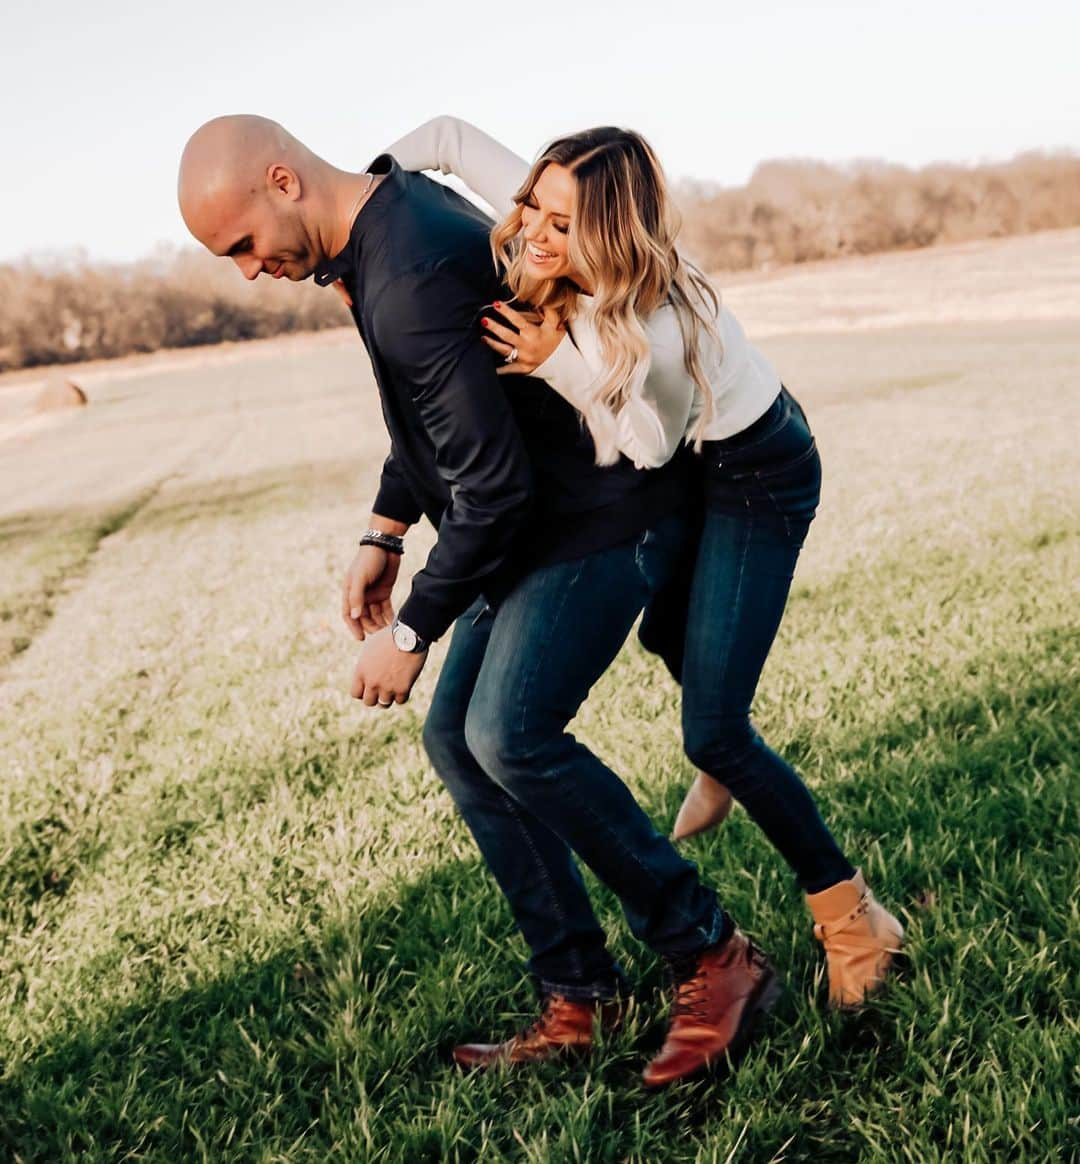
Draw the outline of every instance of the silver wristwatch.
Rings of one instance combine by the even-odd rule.
[[[415,632],[412,628],[401,622],[400,618],[395,617],[391,629],[395,646],[400,650],[407,653],[422,653],[428,650],[430,644]]]

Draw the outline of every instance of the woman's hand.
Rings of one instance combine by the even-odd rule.
[[[549,308],[544,309],[542,314],[517,312],[504,303],[494,302],[493,307],[519,329],[518,334],[488,316],[479,321],[487,333],[481,337],[487,345],[504,358],[516,350],[516,358],[511,362],[502,364],[497,370],[498,375],[511,374],[529,375],[545,362],[558,346],[566,332],[565,327],[558,323],[555,311]]]

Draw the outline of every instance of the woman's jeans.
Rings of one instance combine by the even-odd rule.
[[[800,551],[820,498],[821,462],[803,410],[785,388],[766,414],[742,433],[704,445],[706,507],[703,531],[692,576],[684,641],[676,641],[678,625],[661,611],[647,617],[640,633],[644,644],[662,655],[683,684],[683,725],[685,753],[697,767],[727,786],[789,864],[804,892],[815,893],[855,874],[821,818],[812,797],[792,767],[766,745],[750,723],[750,709],[759,678],[779,626]]]
[[[669,579],[689,531],[685,518],[670,516],[636,539],[573,561],[543,567],[526,576],[493,613],[482,600],[458,620],[424,728],[424,742],[433,765],[450,792],[506,898],[532,954],[528,966],[542,990],[577,998],[608,998],[626,990],[625,981],[592,910],[574,853],[618,896],[633,934],[661,954],[692,953],[727,936],[732,924],[692,865],[657,831],[621,780],[565,729],[598,678],[607,670],[646,601]]]

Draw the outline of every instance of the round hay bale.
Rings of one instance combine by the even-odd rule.
[[[46,383],[36,396],[34,402],[34,411],[39,413],[60,411],[65,409],[81,407],[87,405],[87,397],[84,391],[73,382],[57,378]]]

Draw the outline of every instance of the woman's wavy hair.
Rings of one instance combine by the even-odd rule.
[[[625,404],[632,384],[646,373],[651,351],[643,320],[668,301],[675,309],[683,339],[685,367],[701,398],[701,413],[692,435],[697,448],[714,408],[711,388],[702,368],[699,345],[704,332],[719,343],[716,326],[720,306],[717,294],[700,271],[680,256],[675,243],[680,224],[660,163],[648,143],[637,133],[614,127],[596,127],[555,140],[541,153],[514,198],[515,208],[492,232],[492,251],[515,298],[536,307],[553,309],[562,324],[571,323],[579,287],[569,279],[536,279],[527,274],[521,212],[544,168],[557,163],[573,173],[577,183],[575,213],[568,236],[568,255],[571,265],[593,289],[595,322],[607,372],[594,383],[591,405],[582,410],[596,446],[598,464],[612,464],[618,457],[615,418]]]

